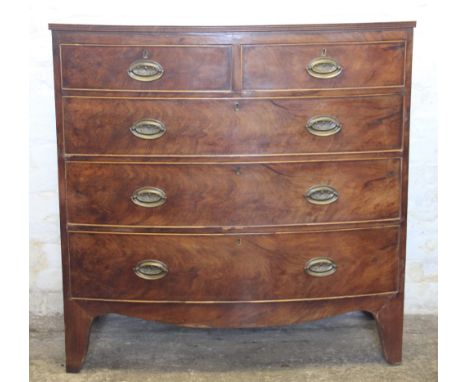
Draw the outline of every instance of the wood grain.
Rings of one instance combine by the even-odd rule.
[[[89,343],[89,339],[91,327],[94,317],[88,310],[82,308],[81,306],[70,300],[66,300],[64,312],[65,326],[65,338],[66,360],[66,372],[75,373],[79,372],[87,353]]]
[[[392,228],[338,232],[285,234],[278,235],[193,236],[70,234],[71,285],[73,297],[117,299],[188,301],[235,301],[318,298],[359,295],[397,291],[399,228]],[[133,269],[138,262],[149,259],[160,260],[168,266],[169,272],[163,279],[147,280],[137,277]],[[336,262],[337,270],[334,274],[323,277],[314,277],[304,273],[304,267],[308,259],[326,257]]]
[[[401,164],[399,158],[374,161],[255,164],[234,165],[206,164],[184,165],[180,164],[154,165],[138,164],[103,164],[80,162],[67,162],[67,190],[69,222],[91,224],[170,226],[244,226],[335,222],[386,219],[398,219],[400,210]],[[135,190],[148,186],[162,189],[167,195],[166,204],[156,208],[147,208],[136,205],[130,199]],[[336,189],[340,195],[337,201],[327,205],[315,205],[308,202],[304,196],[309,187],[325,184]]]
[[[251,32],[271,32],[280,31],[284,32],[313,31],[327,31],[360,30],[365,31],[371,29],[380,29],[384,30],[397,29],[413,28],[417,25],[415,21],[404,21],[400,22],[382,22],[360,23],[319,24],[287,25],[253,25],[231,26],[148,26],[112,25],[94,25],[49,23],[49,29],[60,31],[75,31],[98,32],[118,32],[116,33],[131,32],[166,33],[204,33],[217,32],[224,33],[244,31]]]
[[[391,364],[402,361],[402,344],[412,51],[414,22],[393,23],[208,27],[106,26],[51,24],[53,41],[66,349],[66,371],[79,372],[85,357],[92,320],[99,315],[114,313],[194,327],[259,327],[299,323],[357,310],[370,312],[376,320],[385,359]],[[170,267],[169,276],[149,285],[131,274],[135,262],[149,255],[162,258]],[[159,81],[140,84],[126,74],[130,63],[142,57],[143,49],[166,70]],[[163,119],[168,129],[162,139],[146,143],[128,135],[129,124],[146,117]],[[338,117],[343,124],[342,132],[326,139],[310,136],[303,127],[307,119],[318,113]],[[345,68],[336,79],[318,80],[309,76],[304,67],[324,50]],[[303,262],[315,253],[326,254],[339,262],[337,273],[321,280],[304,276]],[[135,188],[149,185],[164,188],[169,200],[160,208],[148,209],[134,205],[129,199]],[[328,184],[340,191],[337,203],[319,207],[306,202],[303,195],[310,185]],[[196,300],[170,303],[168,299]]]
[[[244,327],[251,328],[268,327],[305,322],[333,316],[353,311],[365,311],[374,315],[386,305],[392,305],[392,301],[397,300],[401,301],[401,294],[397,295],[349,298],[333,300],[309,301],[305,302],[234,304],[180,304],[128,303],[97,301],[83,301],[77,300],[73,302],[94,316],[115,313],[151,320],[155,320],[187,327],[198,327],[235,328]],[[398,363],[398,358],[389,358],[391,354],[389,350],[398,348],[399,340],[393,340],[391,327],[386,327],[386,340],[383,344],[383,354],[387,361],[392,364]],[[401,328],[402,316],[394,316],[394,328]]]
[[[150,46],[131,47],[123,46],[117,46],[109,47],[93,45],[87,46],[61,45],[62,76],[62,88],[95,89],[159,90],[218,90],[225,91],[231,89],[231,46],[199,46],[195,47],[181,46],[160,46],[156,47]],[[144,50],[148,51],[148,58],[161,64],[164,70],[164,74],[160,79],[149,82],[143,82],[132,79],[127,72],[130,66],[134,61],[142,59]]]
[[[269,154],[354,152],[402,149],[402,96],[393,94],[384,96],[346,98],[245,100],[192,100],[188,99],[168,100],[64,98],[64,120],[66,153],[78,154],[143,155],[176,156]],[[309,119],[324,115],[333,116],[341,123],[342,129],[337,135],[322,137],[310,134],[304,127]],[[167,130],[163,137],[153,140],[140,139],[132,135],[129,129],[134,123],[143,119],[155,119],[163,122]]]
[[[372,312],[376,321],[380,339],[385,359],[391,364],[398,364],[402,362],[403,329],[403,295],[399,294],[390,300],[377,311]]]
[[[405,42],[394,42],[392,43],[340,45],[317,44],[313,45],[260,45],[244,46],[242,51],[243,63],[243,89],[277,89],[303,89],[361,87],[392,86],[404,86],[404,70]],[[323,49],[326,49],[326,56],[333,58],[343,67],[342,73],[337,77],[329,79],[320,79],[312,77],[306,72],[306,67],[313,59],[321,57]]]

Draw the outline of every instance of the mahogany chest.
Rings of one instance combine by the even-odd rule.
[[[50,25],[53,38],[67,372],[79,372],[85,357],[92,320],[100,315],[115,313],[192,327],[258,327],[298,323],[352,311],[366,311],[375,318],[386,360],[392,364],[401,362],[405,257],[412,44],[414,22],[360,24],[216,27],[177,27]]]

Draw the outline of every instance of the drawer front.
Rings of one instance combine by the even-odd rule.
[[[147,91],[226,91],[231,89],[231,46],[164,46],[150,47],[62,45],[61,50],[62,76],[62,87],[69,89]]]
[[[349,152],[401,149],[402,129],[402,96],[397,95],[344,98],[245,100],[157,100],[70,98],[64,98],[65,152],[76,154],[148,155],[221,155]],[[155,126],[154,121],[161,123]]]
[[[255,90],[308,89],[363,87],[388,86],[404,86],[404,72],[405,42],[400,42],[360,43],[293,45],[256,45],[244,46],[242,51],[243,63],[243,89]]]
[[[401,179],[400,158],[380,160],[289,163],[241,164],[129,164],[70,162],[66,164],[68,222],[79,224],[143,225],[156,226],[190,226],[273,225],[355,221],[399,218]],[[317,189],[317,185],[327,187]],[[310,196],[304,196],[309,190]]]
[[[143,300],[194,301],[239,301],[281,299],[320,298],[390,292],[397,290],[398,255],[399,235],[397,227],[377,229],[313,233],[203,236],[175,235],[78,234],[74,233],[69,235],[71,270],[71,288],[73,297]],[[311,269],[312,275],[305,272],[306,264],[312,260],[322,259],[322,263]],[[151,265],[147,260],[158,261]]]

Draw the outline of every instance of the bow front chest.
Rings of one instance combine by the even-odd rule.
[[[67,371],[78,372],[86,355],[90,328],[94,318],[112,312],[191,327],[260,327],[298,323],[352,311],[368,311],[376,320],[385,357],[390,364],[401,362],[406,229],[410,95],[413,22],[362,24],[228,27],[173,27],[52,25],[54,62]]]

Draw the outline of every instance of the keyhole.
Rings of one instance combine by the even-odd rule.
[[[236,112],[240,110],[240,106],[239,102],[236,102],[234,108]]]
[[[236,245],[240,246],[241,244],[241,239],[236,239]]]
[[[326,48],[322,48],[321,55],[322,56],[326,56],[327,49]]]
[[[144,59],[147,59],[149,57],[149,53],[148,53],[147,49],[144,49],[142,55]]]
[[[240,167],[236,167],[235,169],[235,173],[237,176],[241,175],[241,171]]]

